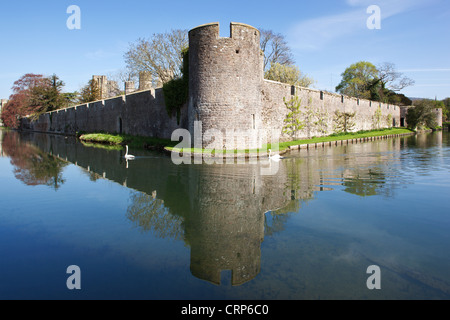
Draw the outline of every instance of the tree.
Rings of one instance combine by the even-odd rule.
[[[287,43],[284,36],[278,33],[274,33],[272,30],[260,29],[260,47],[264,54],[264,70],[267,71],[276,63],[283,65],[292,65],[294,62],[291,50]]]
[[[411,105],[411,100],[397,92],[403,89],[414,84],[414,81],[397,71],[394,64],[386,62],[376,67],[372,63],[364,61],[360,61],[347,68],[342,75],[341,83],[336,87],[336,91],[343,94],[354,97],[387,103],[406,105]]]
[[[188,34],[187,30],[183,30],[177,29],[170,32],[154,34],[150,39],[138,39],[135,43],[131,44],[124,56],[126,62],[127,68],[131,74],[139,74],[140,71],[149,71],[154,79],[160,79],[161,83],[166,83],[172,79],[181,77],[180,68],[182,64],[182,51],[188,47]]]
[[[447,98],[442,101],[443,105],[443,119],[444,121],[448,121],[450,113],[450,98]]]
[[[63,168],[68,164],[56,157],[46,153],[29,143],[18,139],[16,132],[12,131],[5,133],[2,143],[2,147],[11,159],[11,163],[14,167],[13,173],[17,179],[28,185],[45,185],[51,187],[56,191],[65,181],[62,176]]]
[[[63,106],[66,108],[72,106],[76,105],[79,101],[79,99],[78,99],[80,94],[76,91],[72,92],[70,92],[62,93]]]
[[[341,112],[337,110],[335,111],[334,122],[334,129],[335,133],[347,133],[353,130],[356,124],[354,120],[355,116],[356,116],[356,112],[350,113],[352,112]]]
[[[381,129],[382,123],[382,111],[380,106],[378,106],[378,107],[374,113],[374,114],[372,117],[372,123],[373,129]]]
[[[100,100],[101,98],[101,93],[100,89],[97,84],[97,82],[93,79],[91,79],[86,86],[81,89],[79,101],[81,104],[88,103],[94,101]]]
[[[56,110],[64,107],[65,102],[64,97],[62,94],[62,89],[64,86],[64,82],[59,79],[54,73],[53,75],[49,77],[44,79],[40,85],[34,86],[31,90],[30,102],[30,106],[33,110],[35,115],[38,115],[42,113]]]
[[[304,128],[305,124],[304,122],[300,120],[301,114],[302,114],[301,109],[301,99],[297,96],[295,96],[287,102],[285,98],[283,98],[286,107],[289,111],[286,116],[284,120],[284,126],[282,132],[288,135],[293,139],[297,136],[298,132],[299,132]]]
[[[409,128],[414,129],[427,127],[430,128],[434,128],[437,126],[436,115],[434,111],[436,106],[435,101],[428,99],[419,100],[414,102],[414,106],[409,108],[407,112],[406,119]]]
[[[384,88],[394,92],[398,92],[407,87],[414,85],[415,81],[405,76],[401,73],[397,71],[395,65],[392,63],[386,62],[378,66],[378,77]]]
[[[340,83],[336,88],[336,91],[342,94],[362,99],[368,99],[371,97],[370,88],[370,84],[374,85],[375,81],[378,76],[378,71],[376,67],[371,63],[366,61],[361,61],[351,65],[342,74],[342,79]]]
[[[9,98],[8,103],[4,106],[2,110],[1,117],[2,121],[6,127],[13,128],[18,128],[20,123],[19,119],[24,116],[28,115],[27,105],[28,98],[25,93],[18,93],[16,94],[12,94]]]
[[[37,110],[31,105],[30,101],[34,87],[44,86],[46,81],[42,74],[33,74],[29,73],[24,75],[16,81],[14,83],[12,87],[13,94],[9,98],[8,102],[3,108],[1,117],[3,122],[7,127],[16,128],[20,125],[20,118],[33,114]]]
[[[265,79],[276,81],[293,85],[297,86],[308,87],[314,83],[313,79],[307,76],[302,74],[298,67],[294,65],[289,65],[278,63],[274,63],[269,70],[265,71]]]

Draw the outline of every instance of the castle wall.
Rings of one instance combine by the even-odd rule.
[[[180,125],[175,114],[171,118],[166,111],[162,89],[151,90],[141,91],[128,95],[81,105],[44,114],[34,121],[28,118],[22,121],[22,129],[31,131],[74,135],[78,132],[95,132],[118,133],[170,139],[174,130],[183,127],[187,127],[187,106],[181,109]]]
[[[391,105],[377,102],[349,97],[313,89],[301,87],[294,87],[290,85],[272,81],[264,80],[261,91],[262,106],[261,113],[262,127],[268,129],[266,134],[270,136],[270,129],[282,132],[286,116],[289,112],[283,100],[289,101],[295,94],[300,98],[302,117],[305,126],[303,130],[299,132],[296,138],[310,138],[316,136],[322,136],[334,133],[334,120],[336,111],[342,112],[355,113],[353,121],[355,125],[352,131],[369,130],[380,128],[385,128],[395,126],[400,126],[400,106]],[[319,131],[317,122],[321,118],[324,124]],[[285,134],[281,134],[281,140],[286,140],[290,137]],[[375,114],[377,111],[381,113],[378,118]]]

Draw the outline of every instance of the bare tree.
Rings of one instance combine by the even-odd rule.
[[[182,55],[182,50],[188,47],[188,30],[177,29],[166,33],[159,33],[155,34],[149,39],[139,39],[134,43],[130,44],[129,49],[124,56],[127,68],[131,74],[139,74],[140,71],[149,71],[154,79],[159,79],[162,83],[166,83],[172,79],[181,77]]]
[[[395,66],[393,63],[385,62],[377,67],[379,80],[384,84],[385,88],[391,90],[395,92],[399,91],[407,87],[414,85],[415,81],[405,76],[401,73],[397,71]]]
[[[292,55],[291,50],[287,43],[284,36],[278,33],[275,33],[271,30],[260,29],[261,38],[260,43],[261,48],[264,53],[264,70],[268,70],[273,64],[278,63],[284,65],[290,65],[295,64]]]
[[[126,68],[122,68],[124,69],[119,69],[114,72],[111,72],[107,74],[107,79],[112,81],[116,81],[118,84],[122,84],[127,81],[131,81],[138,82],[139,78],[139,74],[133,71]]]

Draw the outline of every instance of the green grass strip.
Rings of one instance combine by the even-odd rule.
[[[165,139],[156,138],[148,137],[136,136],[124,134],[117,134],[95,133],[89,133],[87,134],[83,134],[79,136],[79,139],[84,142],[90,143],[94,143],[110,145],[128,145],[134,148],[151,148],[149,147],[163,148],[169,146],[174,146],[179,142],[173,142],[169,140]]]
[[[91,133],[87,134],[83,134],[78,138],[85,143],[94,143],[110,145],[128,145],[135,148],[150,148],[155,147],[159,149],[164,149],[168,151],[194,153],[227,154],[259,153],[268,149],[277,149],[277,144],[272,144],[264,145],[262,149],[230,150],[215,150],[195,148],[190,148],[186,149],[174,148],[180,143],[165,139],[137,136],[122,134]],[[334,134],[329,136],[285,142],[278,143],[278,151],[283,152],[292,146],[325,142],[330,142],[343,140],[364,138],[380,136],[393,135],[409,133],[415,132],[404,128],[393,128],[390,129],[366,131],[362,131],[351,133]]]

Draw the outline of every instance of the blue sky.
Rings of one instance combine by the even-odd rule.
[[[57,74],[66,84],[65,91],[79,90],[94,74],[105,75],[111,74],[125,67],[123,56],[130,44],[140,38],[147,38],[153,34],[178,29],[190,29],[204,23],[219,22],[221,26],[221,36],[229,36],[229,25],[230,21],[246,23],[258,28],[270,29],[285,36],[293,52],[296,63],[301,70],[316,80],[314,88],[333,91],[346,67],[360,60],[370,61],[376,65],[385,62],[394,63],[398,70],[416,81],[415,85],[402,91],[409,97],[443,98],[450,97],[450,0],[363,0],[269,1],[261,0],[195,1],[139,1],[135,0],[109,1],[60,0],[18,1],[2,1],[0,8],[1,15],[0,22],[1,45],[0,54],[0,98],[8,98],[14,81],[26,73]],[[81,30],[69,30],[65,24],[69,16],[66,12],[69,5],[78,5],[81,10]],[[381,10],[381,30],[367,29],[366,21],[370,16],[366,9],[371,5],[377,5]]]

